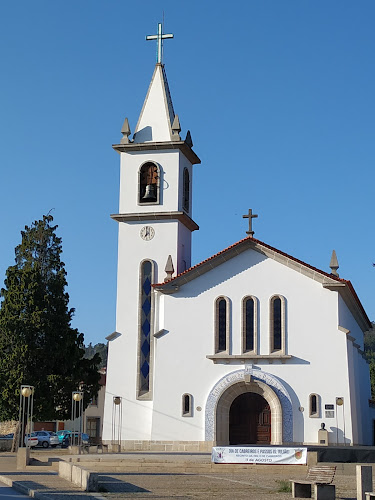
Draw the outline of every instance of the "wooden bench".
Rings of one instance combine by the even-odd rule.
[[[290,480],[292,484],[292,498],[312,498],[312,485],[314,488],[314,494],[315,500],[335,500],[335,487],[332,483],[336,472],[336,466],[328,466],[320,465],[309,468],[306,480]]]

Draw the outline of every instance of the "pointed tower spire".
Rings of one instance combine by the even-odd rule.
[[[330,263],[331,273],[332,274],[338,277],[339,275],[337,271],[337,270],[339,267],[338,261],[335,250],[333,250]]]
[[[170,142],[173,140],[172,129],[172,124],[174,123],[175,115],[166,75],[164,68],[161,64],[156,64],[155,68],[147,94],[141,111],[135,131],[134,138],[134,143],[159,142]]]
[[[169,255],[167,261],[165,268],[165,271],[167,275],[164,280],[165,282],[171,280],[174,272],[174,268],[172,259],[171,255]]]

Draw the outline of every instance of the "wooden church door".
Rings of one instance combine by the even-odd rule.
[[[270,444],[271,438],[271,413],[270,408],[266,400],[261,396],[255,393],[244,393],[236,398],[232,403],[229,414],[229,440],[231,445],[240,444],[258,444],[265,445]]]

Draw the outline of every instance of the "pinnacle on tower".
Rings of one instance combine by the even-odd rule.
[[[331,274],[338,277],[339,275],[337,271],[337,270],[339,267],[339,266],[335,250],[334,251],[333,249],[330,263],[331,273]]]
[[[129,142],[129,136],[131,133],[130,127],[129,125],[128,118],[125,118],[125,120],[121,130],[121,132],[123,135],[123,136],[120,143],[123,144],[128,144]]]
[[[172,259],[171,255],[169,255],[167,261],[165,268],[165,271],[167,275],[164,280],[165,282],[171,280],[174,272],[174,268]]]
[[[178,115],[176,113],[172,126],[172,139],[180,141],[181,139],[179,133],[181,132],[181,128]]]
[[[186,136],[185,140],[186,144],[192,148],[193,147],[193,143],[191,135],[190,130],[188,130]]]

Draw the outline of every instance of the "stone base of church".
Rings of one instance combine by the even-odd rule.
[[[207,452],[211,453],[214,442],[212,441],[176,441],[130,440],[121,440],[121,451],[126,451],[171,452]],[[105,441],[104,439],[103,444],[108,446],[109,451],[113,451],[111,441]]]

